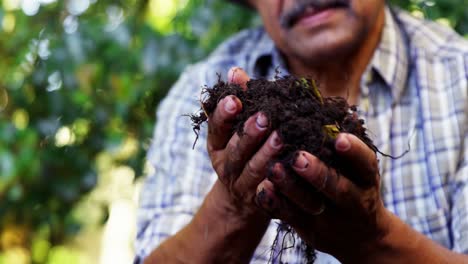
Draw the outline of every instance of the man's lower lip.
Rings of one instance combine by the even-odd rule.
[[[311,26],[318,25],[323,23],[335,13],[341,9],[342,8],[329,8],[321,11],[312,15],[306,16],[297,21],[296,25],[307,26]]]

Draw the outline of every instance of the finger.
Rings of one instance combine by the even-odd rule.
[[[268,128],[268,118],[262,113],[258,113],[248,118],[244,125],[243,133],[240,137],[236,132],[229,141],[224,151],[225,155],[224,174],[232,180],[232,177],[238,177],[249,159],[251,158],[263,141],[266,135]]]
[[[275,187],[272,182],[266,179],[265,179],[257,186],[256,197],[255,202],[256,200],[257,205],[266,211],[271,214],[275,209],[274,206],[278,204],[278,199],[279,199],[275,193]]]
[[[243,91],[247,90],[247,83],[250,79],[250,77],[248,75],[242,68],[238,67],[232,67],[228,72],[228,82],[231,83],[237,84],[242,87]]]
[[[345,177],[337,173],[336,170],[327,166],[316,157],[304,151],[300,151],[297,156],[293,168],[297,173],[300,176],[315,187],[318,191],[322,193],[328,198],[333,201],[338,205],[347,205],[360,199],[360,189]]]
[[[279,195],[276,187],[272,182],[268,180],[263,180],[259,185],[257,189],[257,193],[256,200],[258,206],[268,212],[272,218],[281,219],[282,221],[295,227],[303,227],[307,224],[304,223],[312,224],[308,215],[297,206],[289,201],[286,197]]]
[[[275,163],[272,169],[272,173],[269,179],[274,184],[276,189],[280,192],[292,202],[306,212],[310,214],[315,215],[322,211],[324,204],[323,197],[308,183],[301,178],[293,175],[287,175],[284,166],[280,163]]]
[[[342,133],[338,135],[335,144],[335,149],[342,159],[343,169],[343,174],[349,178],[359,186],[366,187],[375,186],[378,182],[378,161],[375,152],[368,147],[365,143],[355,136],[351,134]]]
[[[273,158],[278,154],[282,147],[282,143],[276,131],[274,131],[265,142],[261,147],[252,157],[247,163],[243,169],[241,174],[234,187],[238,190],[255,190],[259,183],[263,181],[266,177],[268,169],[267,168]]]
[[[225,96],[218,104],[213,114],[210,118],[208,122],[208,136],[207,141],[208,149],[209,153],[218,150],[224,149],[227,143],[231,137],[232,122],[237,114],[242,110],[242,104],[238,98],[234,96]]]

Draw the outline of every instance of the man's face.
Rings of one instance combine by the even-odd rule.
[[[287,58],[298,60],[303,64],[308,64],[312,65],[346,57],[355,52],[372,31],[376,24],[378,16],[382,14],[385,0],[250,0],[260,14],[267,32]]]

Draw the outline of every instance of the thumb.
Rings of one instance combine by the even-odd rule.
[[[342,133],[338,135],[335,145],[338,154],[342,159],[342,163],[344,166],[344,174],[361,187],[374,186],[378,181],[378,161],[376,155],[365,143],[355,136],[351,134]]]
[[[228,71],[228,75],[227,75],[229,84],[230,83],[237,84],[242,87],[243,91],[247,90],[247,83],[250,79],[250,77],[248,75],[242,68],[238,67],[233,67]]]

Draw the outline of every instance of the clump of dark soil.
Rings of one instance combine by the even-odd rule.
[[[219,80],[213,87],[204,89],[205,96],[200,113],[191,116],[194,129],[197,135],[202,123],[207,120],[207,116],[213,113],[219,101],[230,94],[239,98],[243,105],[242,112],[237,116],[231,133],[238,133],[242,135],[245,121],[251,116],[260,111],[268,117],[270,131],[277,130],[284,146],[278,157],[285,165],[291,165],[298,150],[304,150],[315,155],[329,166],[340,170],[340,163],[335,153],[334,144],[337,133],[344,132],[354,134],[375,151],[377,150],[366,133],[363,120],[358,118],[355,106],[349,106],[343,97],[323,97],[314,80],[290,76],[286,76],[272,81],[263,79],[251,80],[247,83],[248,89],[244,91],[240,86]]]
[[[263,79],[251,80],[246,84],[248,88],[244,91],[240,86],[224,82],[220,79],[213,87],[204,89],[204,99],[200,112],[191,116],[194,130],[197,135],[202,125],[214,111],[219,101],[229,95],[233,95],[240,99],[243,105],[242,112],[235,118],[231,133],[242,135],[244,124],[249,117],[261,111],[268,117],[270,133],[276,129],[283,143],[283,147],[276,160],[282,162],[287,170],[292,171],[291,167],[295,159],[297,151],[304,150],[313,154],[329,166],[341,171],[346,171],[346,164],[341,163],[335,151],[334,143],[338,133],[343,132],[354,134],[373,150],[378,151],[366,133],[363,120],[358,118],[355,106],[350,106],[343,97],[323,97],[314,80],[305,78],[298,78],[291,76],[285,76],[272,81]],[[306,252],[311,252],[310,247]],[[309,261],[313,256],[308,256]]]

